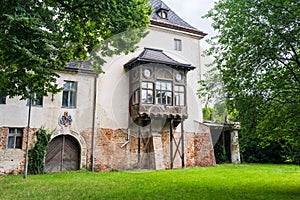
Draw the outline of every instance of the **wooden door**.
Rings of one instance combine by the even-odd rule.
[[[67,135],[60,135],[62,136],[55,137],[49,144],[46,151],[45,166],[46,173],[47,172],[54,172],[70,170],[78,170],[80,165],[80,146],[76,139],[71,136]]]

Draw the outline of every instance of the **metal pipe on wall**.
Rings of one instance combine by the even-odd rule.
[[[96,108],[97,92],[97,84],[98,76],[97,74],[94,78],[94,89],[93,106],[93,114],[92,119],[93,117],[92,124],[92,142],[91,147],[92,151],[91,156],[91,171],[94,172],[94,162],[95,158],[94,160],[95,144],[95,129],[96,113]]]

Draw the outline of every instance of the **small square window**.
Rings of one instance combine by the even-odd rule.
[[[182,49],[182,41],[179,39],[174,39],[174,49],[178,51],[181,51]]]
[[[15,148],[22,149],[22,143],[23,133],[23,129],[21,128],[9,128],[8,143],[8,148]]]

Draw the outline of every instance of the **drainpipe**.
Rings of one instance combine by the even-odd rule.
[[[125,143],[121,145],[121,148],[125,147],[129,142],[130,144],[131,131],[130,126],[131,128],[131,124],[130,109],[130,102],[128,105],[128,125],[127,136],[126,141]],[[129,87],[129,99],[130,97],[131,91],[131,87]],[[129,77],[129,81],[131,80]],[[129,72],[128,74],[130,74]]]
[[[92,119],[93,117],[92,124],[92,139],[91,150],[92,148],[91,157],[91,171],[94,172],[94,163],[95,157],[94,159],[95,147],[95,129],[96,113],[96,107],[97,91],[97,85],[98,73],[94,78],[94,89],[93,106],[93,115]]]

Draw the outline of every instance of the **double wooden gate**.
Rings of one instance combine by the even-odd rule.
[[[60,135],[51,140],[51,141],[48,146],[46,152],[45,164],[45,168],[46,172],[54,172],[70,170],[78,170],[80,166],[80,146],[78,142],[74,137],[67,135]]]

